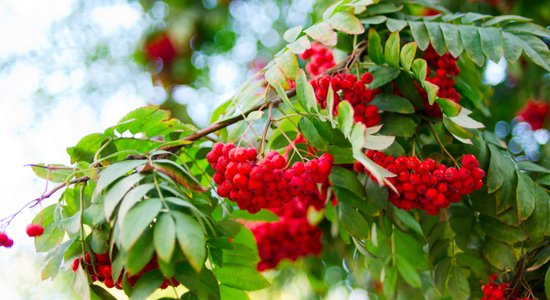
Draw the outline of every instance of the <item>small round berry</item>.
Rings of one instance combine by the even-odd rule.
[[[361,77],[361,81],[365,84],[369,84],[373,81],[373,77],[372,73],[368,72],[364,72],[366,73],[363,73]]]
[[[447,168],[447,169],[445,172],[445,178],[447,182],[451,182],[456,181],[459,177],[459,173],[457,169],[453,167],[449,167],[451,168]]]
[[[479,167],[479,163],[477,159],[474,155],[470,154],[467,154],[463,156],[461,161],[464,166],[471,168],[475,168]]]
[[[37,237],[42,235],[44,231],[44,229],[41,225],[37,224],[28,224],[26,228],[26,232],[29,237]]]

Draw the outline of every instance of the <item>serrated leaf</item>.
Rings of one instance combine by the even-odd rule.
[[[443,122],[446,129],[454,136],[463,139],[469,139],[473,137],[473,133],[472,133],[461,127],[455,123],[449,118],[445,116],[443,116]]]
[[[296,40],[302,31],[303,27],[301,26],[295,26],[295,27],[288,29],[283,35],[284,40],[288,42],[289,43],[296,41]]]
[[[481,215],[480,218],[480,224],[486,235],[496,240],[500,241],[505,242],[512,245],[517,242],[523,241],[527,239],[527,236],[521,229],[504,224],[498,220],[487,216]]]
[[[263,117],[264,113],[263,111],[253,111],[247,115],[246,120],[250,122],[260,119]],[[285,95],[286,97],[286,94]]]
[[[534,187],[533,182],[528,175],[519,171],[516,171],[518,180],[516,194],[518,220],[520,223],[527,219],[533,212],[535,208],[535,202]]]
[[[418,273],[412,264],[398,254],[396,256],[396,261],[397,269],[402,278],[411,286],[415,288],[420,288],[421,286],[421,279]]]
[[[337,35],[332,28],[327,22],[323,21],[312,26],[305,30],[304,32],[313,39],[327,46],[335,46],[337,41]]]
[[[448,283],[447,287],[450,295],[452,295],[452,299],[463,300],[470,299],[470,287],[468,281],[468,279],[461,270],[460,266],[454,266],[453,271],[449,274]]]
[[[488,145],[491,154],[489,167],[487,179],[487,183],[488,193],[493,193],[497,190],[503,185],[504,179],[505,170],[503,168],[504,164],[503,159],[505,159],[494,145],[490,144]]]
[[[162,206],[161,202],[154,199],[149,199],[139,203],[129,210],[122,222],[121,235],[123,245],[126,249],[130,249],[135,243],[152,221],[158,214]]]
[[[410,114],[415,112],[413,105],[406,99],[396,95],[392,94],[378,94],[375,98],[370,104],[376,106],[379,110],[399,113],[406,114]]]
[[[273,59],[276,65],[282,72],[287,79],[294,80],[299,67],[297,58],[295,54],[291,52],[287,51],[282,54],[278,55]]]
[[[365,187],[365,191],[367,199],[368,200],[372,201],[375,205],[379,207],[379,208],[386,209],[386,208],[388,204],[388,189],[385,187],[381,187],[376,183],[372,180],[368,179],[366,184]]]
[[[34,238],[34,242],[35,248],[37,252],[47,252],[60,244],[65,234],[59,223],[55,219],[55,213],[58,208],[58,204],[53,204],[46,207],[34,217],[32,224],[40,224],[43,226],[44,230],[43,234]]]
[[[218,300],[220,299],[220,288],[216,279],[214,275],[211,270],[204,268],[198,273],[195,272],[194,269],[187,264],[178,265],[179,271],[175,275],[176,279],[183,285],[196,295],[199,299]]]
[[[428,97],[429,104],[432,105],[434,104],[436,99],[437,99],[437,94],[439,90],[439,86],[437,86],[437,85],[427,81],[423,81],[422,84],[427,93]]]
[[[521,45],[514,41],[516,37],[512,34],[507,32],[503,32],[503,38],[504,54],[506,59],[509,63],[513,63],[517,61],[521,55],[523,50],[522,46]]]
[[[430,42],[428,32],[423,22],[409,21],[409,25],[414,39],[417,43],[419,49],[423,51],[427,49]]]
[[[519,43],[522,47],[527,56],[536,64],[550,71],[550,51],[544,42],[540,39],[532,35],[523,34],[519,34],[514,38],[512,38],[513,41]]]
[[[478,29],[480,37],[482,50],[485,55],[491,60],[496,63],[499,62],[504,52],[502,36],[501,30],[494,28],[489,27],[485,28],[482,27]]]
[[[311,112],[313,108],[317,106],[316,97],[313,88],[307,79],[305,72],[299,68],[296,80],[296,87],[297,99],[300,104],[306,111]]]
[[[303,52],[311,47],[311,44],[308,37],[306,36],[302,36],[295,41],[287,45],[288,49],[292,52],[296,54],[302,54]]]
[[[365,192],[363,188],[357,178],[354,172],[348,170],[338,166],[334,166],[329,177],[331,182],[335,186],[337,186],[350,191],[356,195],[361,198],[365,197]]]
[[[364,147],[368,149],[375,150],[383,150],[389,147],[395,140],[395,136],[373,135],[367,135],[365,139]]]
[[[102,146],[105,141],[110,138],[106,135],[101,133],[94,133],[88,135],[84,137],[73,147],[67,148],[67,152],[70,156],[71,160],[71,163],[75,163],[81,161],[93,162],[93,159],[96,151]]]
[[[267,69],[267,70],[264,75],[265,78],[268,83],[272,86],[278,85],[282,87],[288,87],[288,83],[286,78],[283,72],[275,65],[274,65]]]
[[[240,265],[225,264],[222,268],[215,268],[214,273],[219,281],[226,286],[240,290],[249,291],[261,290],[269,286],[269,282],[261,275],[257,272],[255,267],[252,267]]]
[[[51,182],[58,183],[64,182],[69,180],[74,177],[75,170],[73,168],[59,164],[44,164],[38,163],[40,164],[32,164],[31,168],[36,175],[41,178]]]
[[[476,121],[467,115],[469,114],[466,109],[462,108],[457,116],[451,117],[450,118],[453,122],[460,126],[464,128],[475,129],[484,128],[485,126],[481,123]]]
[[[441,23],[439,25],[443,35],[447,48],[453,57],[458,57],[462,53],[464,49],[463,44],[461,41],[460,34],[457,26],[451,24]]]
[[[282,86],[277,82],[270,82],[268,79],[269,84],[273,87],[274,87],[277,93],[277,94],[280,98],[287,106],[295,111],[296,110],[290,101],[290,100],[287,95]],[[263,116],[263,111],[257,111],[257,112],[262,114]]]
[[[164,277],[159,270],[151,270],[140,276],[138,280],[133,287],[131,295],[129,300],[144,300],[148,298],[151,294],[161,286],[164,280]]]
[[[531,23],[517,23],[513,22],[515,23],[511,23],[504,27],[504,31],[514,33],[526,34],[531,35],[536,35],[542,37],[550,38],[550,30],[541,26],[537,24]]]
[[[122,176],[128,173],[135,168],[146,163],[146,160],[129,160],[116,163],[111,165],[102,171],[101,171],[96,187],[94,191],[94,195],[98,194],[109,185]]]
[[[520,169],[522,170],[539,173],[550,173],[550,170],[546,168],[543,166],[537,164],[530,161],[519,161],[517,164]]]
[[[350,137],[351,131],[351,129],[353,125],[353,108],[349,102],[347,101],[343,101],[338,104],[338,123],[339,127],[342,132],[346,137]]]
[[[179,245],[183,253],[192,267],[198,272],[203,268],[203,265],[206,258],[206,239],[199,223],[195,219],[188,215],[178,212],[173,212],[172,215],[176,223],[176,234]]]
[[[338,210],[339,222],[348,233],[353,236],[359,239],[368,239],[370,232],[370,227],[364,217],[359,212],[349,205],[343,202],[339,202],[338,206]]]
[[[104,198],[104,207],[105,219],[110,220],[112,214],[124,196],[138,183],[145,177],[142,174],[136,173],[122,179],[113,185],[107,192]]]
[[[386,63],[392,66],[399,68],[399,64],[400,42],[399,32],[394,32],[392,33],[391,33],[387,40],[385,45],[384,56]]]
[[[399,76],[400,72],[399,68],[376,65],[369,70],[373,76],[373,81],[367,86],[371,89],[377,88],[382,86],[392,81]]]
[[[459,26],[460,36],[466,52],[470,58],[474,63],[480,67],[484,65],[485,61],[485,57],[482,52],[481,41],[477,28],[473,26]]]
[[[444,114],[449,117],[454,117],[458,115],[462,109],[462,107],[457,103],[449,99],[445,98],[438,98],[436,101],[439,106]]]
[[[401,50],[400,57],[400,64],[405,71],[409,71],[411,68],[416,54],[417,46],[416,42],[411,42],[406,44],[405,44]]]
[[[443,34],[438,23],[432,22],[427,22],[423,23],[425,24],[431,44],[438,54],[441,55],[445,54],[447,51]]]
[[[385,135],[397,136],[404,137],[412,137],[416,130],[417,125],[413,119],[409,116],[396,114],[384,114],[382,120],[383,127],[381,129],[379,133]]]
[[[408,24],[407,21],[397,19],[393,19],[389,18],[391,19],[387,19],[386,25],[389,31],[392,32],[400,31],[405,28]]]
[[[137,203],[144,198],[144,197],[150,190],[154,188],[154,184],[150,183],[148,184],[144,184],[134,188],[127,193],[124,197],[121,203],[119,208],[118,213],[117,223],[121,225],[122,221],[125,217],[128,211]]]
[[[309,143],[316,148],[321,149],[327,149],[327,143],[319,133],[316,128],[312,120],[306,117],[304,117],[299,120],[298,127],[300,131]]]
[[[163,213],[157,220],[154,227],[154,233],[153,240],[155,248],[157,254],[160,259],[166,262],[170,262],[173,252],[175,248],[176,238],[176,226],[174,221],[172,217],[169,213]]]
[[[544,280],[545,293],[547,298],[550,298],[550,268],[548,268],[546,272],[546,274]]]
[[[487,238],[483,246],[482,251],[484,257],[495,267],[500,270],[503,270],[514,267],[516,263],[516,258],[513,249],[509,245],[495,240],[490,238]]]
[[[346,11],[342,11],[332,15],[328,21],[333,28],[348,34],[357,35],[363,33],[365,30],[360,20],[354,15]]]
[[[511,21],[518,22],[529,22],[533,20],[522,16],[514,15],[502,15],[500,16],[496,16],[483,23],[482,22],[482,26],[486,27],[494,25],[503,22]]]
[[[379,65],[383,63],[384,61],[384,57],[382,45],[380,36],[379,35],[376,31],[375,29],[371,28],[368,32],[368,54],[372,61]]]
[[[418,58],[413,61],[412,68],[413,74],[418,81],[424,81],[426,77],[427,73],[427,63],[424,59]]]
[[[532,214],[526,221],[522,223],[522,227],[533,242],[542,242],[546,237],[550,236],[550,220],[547,218],[550,214],[550,196],[542,187],[537,184],[534,185],[535,208]]]
[[[364,18],[362,18],[361,21],[364,24],[371,25],[375,25],[383,23],[387,20],[387,17],[378,15],[379,16],[375,16]]]
[[[479,20],[485,19],[490,17],[492,16],[476,13],[469,12],[462,15],[462,23],[472,23]]]

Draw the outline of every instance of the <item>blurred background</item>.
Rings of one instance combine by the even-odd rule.
[[[284,44],[282,35],[289,27],[311,25],[333,1],[293,0],[240,1],[222,0],[144,0],[140,1],[124,0],[0,0],[0,135],[3,141],[0,150],[2,161],[0,218],[16,211],[25,203],[39,196],[46,187],[25,164],[42,162],[70,164],[65,149],[73,145],[85,134],[101,131],[116,122],[130,110],[149,104],[159,105],[172,111],[176,117],[201,127],[208,124],[211,111],[219,104],[231,97],[241,83],[263,67]],[[526,61],[508,67],[504,59],[498,64],[487,62],[482,80],[494,88],[487,99],[488,128],[513,147],[518,159],[543,160],[548,136],[545,120],[548,114],[548,97],[550,93],[550,76]],[[48,258],[36,254],[30,238],[26,237],[24,229],[36,211],[25,211],[12,222],[6,232],[16,241],[12,249],[0,248],[0,291],[3,299],[73,299],[79,297],[70,291],[71,273],[61,274],[53,280],[41,281],[41,269]],[[277,295],[265,290],[258,298],[265,296],[316,299],[313,292],[321,290],[330,299],[366,299],[366,293],[353,279],[345,261],[329,262],[317,279],[307,278],[297,270],[283,267],[276,278],[275,286],[280,289]],[[450,11],[473,11],[492,14],[516,14],[533,18],[538,24],[546,26],[550,23],[550,1],[485,0],[481,1],[448,1]],[[531,123],[531,119],[540,120],[542,111],[542,123]]]

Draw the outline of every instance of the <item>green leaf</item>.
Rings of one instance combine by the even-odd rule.
[[[392,94],[378,94],[375,99],[369,104],[377,106],[379,110],[399,113],[406,114],[410,114],[415,112],[413,105],[406,99],[396,95]]]
[[[122,244],[126,249],[130,249],[136,242],[145,230],[150,225],[152,221],[158,214],[162,206],[161,202],[156,199],[149,199],[139,203],[129,210],[122,222],[121,234],[122,240]]]
[[[327,143],[321,136],[317,130],[312,120],[307,117],[302,117],[298,123],[298,127],[300,131],[309,143],[316,148],[321,149],[327,149]]]
[[[423,59],[414,59],[412,66],[412,70],[414,75],[417,80],[422,82],[425,80],[427,73],[427,62]]]
[[[178,281],[187,288],[200,299],[216,300],[221,298],[220,295],[220,286],[219,286],[216,278],[210,269],[203,268],[200,272],[196,273],[188,264],[181,264],[177,266],[179,271],[174,275]]]
[[[400,63],[403,69],[408,72],[411,68],[416,54],[417,46],[416,42],[411,42],[406,44],[405,44],[402,49],[400,55]]]
[[[441,55],[445,54],[447,51],[443,34],[438,23],[432,22],[425,22],[426,29],[427,29],[431,44],[438,54]]]
[[[67,181],[74,177],[75,170],[73,168],[69,167],[59,164],[51,164],[45,165],[47,164],[38,163],[40,164],[32,164],[31,168],[36,175],[41,178],[47,180],[51,182],[59,183]]]
[[[93,283],[90,287],[91,292],[100,299],[103,300],[118,300],[106,290],[103,288],[97,285],[93,285]]]
[[[287,106],[295,111],[294,105],[290,102],[290,100],[287,95],[283,88],[278,82],[272,81],[266,78],[271,86],[274,87],[278,95],[281,99]],[[249,116],[250,118],[250,113],[247,119],[250,123],[251,120],[248,119]],[[263,112],[259,112],[261,113],[262,116],[263,114]]]
[[[407,21],[397,19],[393,19],[389,18],[391,19],[387,19],[386,25],[389,31],[392,32],[400,31],[405,28],[408,24]]]
[[[477,13],[467,12],[469,13],[465,13],[462,17],[462,22],[465,23],[472,23],[479,20],[485,19],[490,17],[491,16]]]
[[[522,16],[514,15],[502,15],[500,16],[496,16],[483,23],[482,22],[482,26],[487,27],[503,22],[509,21],[513,21],[515,22],[511,24],[513,24],[516,22],[529,22],[533,20]]]
[[[360,20],[352,14],[346,11],[342,11],[335,14],[328,20],[329,23],[333,28],[348,34],[357,35],[363,33],[365,30]]]
[[[289,29],[283,34],[283,38],[289,43],[296,41],[296,40],[302,31],[303,27],[301,26],[296,26],[294,27]]]
[[[517,163],[518,167],[522,170],[527,171],[538,173],[550,173],[550,170],[546,168],[543,166],[537,164],[530,161],[521,161]]]
[[[463,273],[460,267],[454,265],[453,270],[449,275],[448,282],[448,287],[449,295],[451,295],[452,299],[463,300],[470,299],[470,287],[468,282],[468,278]]]
[[[104,207],[105,219],[110,220],[112,214],[124,196],[138,183],[145,177],[142,174],[136,173],[122,179],[116,183],[109,189],[104,198]]]
[[[487,238],[482,248],[482,252],[484,257],[495,267],[500,270],[504,270],[509,268],[513,268],[516,263],[516,258],[513,249],[508,244],[500,242],[490,238]]]
[[[443,35],[447,48],[453,57],[458,57],[463,52],[464,48],[460,38],[458,27],[454,25],[444,23],[440,23],[439,25]]]
[[[547,218],[550,214],[550,196],[542,187],[535,183],[534,188],[535,204],[535,208],[532,214],[526,221],[521,224],[527,234],[531,240],[538,242],[542,242],[544,238],[550,235],[550,220]]]
[[[145,231],[139,237],[135,243],[132,248],[127,251],[126,255],[124,268],[130,275],[134,275],[141,271],[150,261],[154,255],[153,230],[148,226]]]
[[[496,63],[499,62],[504,52],[502,36],[501,30],[494,28],[490,27],[484,28],[478,28],[480,37],[482,50],[485,55],[491,60]]]
[[[368,32],[368,54],[372,61],[379,65],[383,63],[384,63],[384,57],[383,50],[381,42],[381,39],[379,35],[376,31],[375,29],[371,28]]]
[[[236,210],[231,213],[231,217],[238,219],[254,221],[275,222],[279,220],[278,216],[272,212],[266,209],[262,209],[256,213],[252,214],[245,210]]]
[[[538,250],[534,257],[531,259],[532,263],[527,269],[526,267],[526,271],[531,272],[538,269],[550,261],[550,247],[546,247],[539,250]]]
[[[431,104],[432,106],[435,102],[437,98],[437,94],[439,90],[439,86],[427,81],[423,81],[422,84],[427,93],[430,106]]]
[[[516,192],[518,220],[520,223],[527,219],[533,212],[535,208],[535,203],[534,186],[533,182],[528,175],[519,171],[516,171],[518,180],[517,188]]]
[[[344,148],[331,145],[329,145],[328,148],[328,152],[333,156],[335,165],[336,164],[353,164],[354,160],[353,158],[352,149],[350,148]]]
[[[378,15],[387,14],[400,11],[403,7],[403,5],[394,3],[380,1],[374,5],[368,6],[367,10],[367,14],[370,15]]]
[[[504,179],[504,175],[506,171],[504,168],[504,158],[496,147],[495,145],[488,144],[491,154],[489,167],[487,179],[487,185],[488,193],[493,193],[497,190],[503,185]]]
[[[464,139],[462,140],[467,140],[473,137],[473,134],[465,129],[461,127],[451,120],[451,119],[444,115],[443,118],[443,122],[445,127],[451,134],[457,138]]]
[[[387,148],[392,145],[395,140],[395,136],[373,135],[367,135],[364,140],[364,144],[363,147],[373,150],[383,150]]]
[[[459,26],[460,35],[464,46],[465,51],[473,62],[480,67],[484,65],[485,61],[485,57],[483,54],[481,44],[481,39],[478,31],[476,27],[472,26]]]
[[[277,56],[274,59],[276,66],[281,70],[285,77],[291,80],[295,80],[297,72],[299,68],[298,61],[296,55],[291,52],[287,51]]]
[[[361,23],[369,25],[375,25],[383,23],[387,20],[387,17],[378,15],[379,16],[374,16],[361,19]]]
[[[338,210],[339,222],[348,233],[353,236],[359,239],[368,239],[370,232],[370,227],[369,225],[361,213],[360,213],[348,204],[339,201],[338,206]]]
[[[546,273],[544,281],[545,293],[547,298],[550,298],[550,268],[548,268],[546,272]]]
[[[118,216],[117,223],[122,224],[122,221],[129,210],[137,203],[144,198],[144,197],[150,190],[154,188],[154,184],[149,182],[148,184],[144,184],[136,187],[129,191],[123,199],[119,207],[118,212]],[[158,197],[155,201],[159,201]]]
[[[459,104],[449,99],[445,98],[438,98],[436,101],[437,103],[440,107],[442,111],[446,116],[451,117],[457,116],[460,112],[462,108]]]
[[[164,280],[164,277],[159,270],[153,270],[147,272],[139,277],[138,281],[136,283],[133,287],[131,295],[129,300],[144,300],[148,298],[151,294],[161,286]]]
[[[277,86],[282,87],[288,87],[288,83],[284,73],[282,72],[280,68],[277,67],[277,65],[272,65],[271,67],[267,69],[264,76],[268,83],[272,86],[276,88]]]
[[[176,227],[175,223],[173,219],[169,213],[162,213],[157,220],[154,227],[154,234],[153,238],[155,249],[157,254],[160,259],[166,262],[170,262],[175,247],[176,239]]]
[[[40,224],[44,227],[44,231],[42,235],[34,238],[34,242],[35,248],[37,252],[47,252],[59,245],[62,241],[65,234],[59,223],[55,219],[55,215],[58,208],[58,204],[53,204],[46,207],[34,217],[32,224]]]
[[[412,287],[416,288],[420,288],[421,286],[421,280],[420,276],[412,264],[398,254],[397,253],[396,258],[397,269],[402,278]]]
[[[67,153],[70,155],[71,163],[75,163],[81,161],[93,162],[94,156],[96,151],[100,149],[103,144],[109,137],[101,133],[94,133],[86,136],[79,141],[76,146],[67,148]]]
[[[534,36],[525,34],[519,34],[511,38],[512,42],[519,43],[522,47],[527,56],[536,64],[546,69],[546,70],[550,70],[550,52],[548,48],[544,42],[540,39]]]
[[[301,54],[307,49],[311,47],[311,45],[308,37],[307,36],[303,36],[301,37],[295,41],[287,45],[288,49],[292,52],[296,54]]]
[[[374,80],[367,86],[371,89],[377,88],[382,86],[394,80],[400,73],[400,69],[392,67],[380,66],[381,65],[376,65],[369,70],[372,73]]]
[[[206,256],[206,247],[205,249],[206,239],[199,223],[193,218],[185,214],[178,212],[172,213],[176,223],[176,233],[179,244],[182,251],[192,267],[198,272],[202,269]]]
[[[220,288],[221,299],[243,300],[248,300],[250,299],[247,294],[246,292],[240,290],[234,289],[224,285],[221,285]]]
[[[269,286],[269,282],[262,276],[257,272],[255,267],[252,267],[240,265],[225,264],[222,268],[215,268],[214,273],[219,281],[226,286],[240,290],[249,291],[261,290]]]
[[[400,46],[400,41],[399,32],[395,32],[391,33],[387,40],[385,45],[384,54],[385,62],[389,65],[394,67],[399,68]]]
[[[338,166],[334,166],[331,171],[329,178],[331,183],[336,186],[346,189],[352,192],[361,198],[365,198],[365,192],[363,188],[357,178],[354,172]]]
[[[323,21],[312,26],[305,30],[304,32],[313,39],[327,46],[335,46],[337,42],[337,36],[336,32],[334,32],[332,28],[327,22]]]
[[[470,117],[469,118],[470,111],[464,108],[461,108],[460,112],[457,116],[449,117],[450,121],[451,120],[459,126],[464,128],[473,129],[477,129],[484,128],[484,125],[481,123],[476,121]]]
[[[509,63],[513,63],[517,61],[521,55],[523,50],[522,46],[514,40],[518,38],[516,38],[516,36],[510,33],[506,32],[502,32],[503,36],[503,40],[504,54],[506,59]]]
[[[108,241],[109,237],[109,233],[105,230],[101,228],[94,228],[91,234],[91,242],[90,240],[91,247],[94,253],[99,253],[101,254],[106,253],[109,249],[109,245]]]
[[[376,206],[380,208],[385,209],[387,208],[388,200],[388,191],[387,187],[382,187],[380,186],[372,180],[368,179],[366,184],[365,187],[365,191],[367,199],[368,200],[372,201]]]
[[[480,218],[480,224],[486,235],[496,240],[508,243],[509,244],[513,244],[517,242],[523,241],[527,239],[527,235],[519,228],[510,226],[502,223],[498,220],[487,216],[481,215]]]
[[[82,267],[79,267],[75,273],[75,274],[72,280],[71,287],[79,296],[81,300],[86,300],[90,299],[90,288],[88,284],[88,278],[87,274]]]
[[[101,172],[95,189],[93,194],[97,195],[102,192],[105,188],[122,176],[128,173],[135,168],[146,163],[146,160],[126,160],[113,164],[109,166]]]
[[[299,68],[296,80],[296,87],[297,99],[300,104],[306,111],[311,112],[313,108],[317,107],[317,102],[315,94],[313,88],[307,79],[305,72]]]
[[[515,23],[510,23],[506,26],[504,27],[504,31],[514,33],[516,33],[534,35],[547,38],[550,38],[550,30],[539,25],[538,24],[522,22],[523,23],[519,23],[513,22]]]
[[[383,127],[380,131],[380,134],[395,136],[404,137],[412,137],[416,130],[417,125],[413,119],[407,116],[395,114],[384,114],[382,120]]]
[[[409,21],[409,25],[414,39],[417,43],[419,49],[423,51],[427,49],[429,45],[430,42],[428,32],[423,22]]]
[[[339,126],[340,129],[345,136],[349,138],[350,137],[354,119],[354,112],[353,108],[349,102],[347,101],[341,101],[338,106],[338,114],[337,118]]]

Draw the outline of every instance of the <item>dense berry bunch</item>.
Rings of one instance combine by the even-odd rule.
[[[306,64],[306,71],[313,77],[317,76],[327,70],[335,66],[336,64],[331,50],[322,45],[318,43],[312,42],[310,48],[304,51],[300,56],[302,59],[306,60],[310,59],[310,62]]]
[[[526,300],[531,299],[526,297],[522,298],[518,296],[513,295],[519,293],[514,293],[513,289],[511,288],[509,283],[503,283],[499,284],[495,283],[495,282],[498,277],[496,274],[490,275],[490,282],[482,286],[482,290],[484,297],[480,300],[503,300],[507,299]]]
[[[369,104],[380,91],[377,89],[371,90],[365,86],[373,81],[373,77],[371,73],[365,72],[359,80],[354,74],[343,74],[325,75],[311,81],[317,100],[322,108],[326,108],[327,102],[326,103],[329,86],[331,86],[334,92],[334,109],[333,114],[337,114],[337,108],[340,101],[346,100],[354,107],[354,118],[355,122],[360,122],[369,127],[371,127],[379,123],[381,119],[379,113],[378,108],[374,105]]]
[[[535,130],[543,128],[547,118],[548,118],[550,111],[550,104],[544,101],[540,101],[530,100],[526,104],[522,110],[518,114],[519,119],[530,124],[533,130]]]
[[[248,225],[254,235],[258,245],[258,249],[261,260],[256,267],[260,271],[275,268],[284,258],[293,261],[300,257],[306,256],[311,254],[316,255],[320,254],[322,249],[321,236],[322,233],[320,229],[308,223],[307,217],[292,218],[281,217],[280,221],[269,223],[259,223]]]
[[[90,275],[92,282],[101,281],[108,288],[116,287],[118,289],[122,289],[123,271],[116,281],[112,278],[112,265],[108,253],[102,254],[94,253],[95,263],[92,260],[90,254],[86,251],[84,258],[75,259],[72,264],[71,268],[75,273],[81,263]],[[153,270],[158,269],[159,267],[155,256],[139,273],[132,276],[126,275],[126,279],[131,286],[134,286],[140,277],[147,272]],[[164,289],[170,286],[178,287],[179,282],[173,278],[169,279],[165,278],[160,288]]]
[[[172,60],[177,56],[175,48],[167,33],[161,33],[149,40],[145,46],[145,52],[148,57],[152,60],[158,59],[162,60],[166,64]]]
[[[12,239],[8,237],[8,235],[4,232],[0,232],[0,247],[12,248],[14,242],[13,241]]]
[[[29,237],[37,237],[42,235],[44,231],[44,229],[41,225],[37,224],[29,224],[26,228],[26,232]]]
[[[436,96],[443,98],[447,98],[458,103],[460,99],[460,95],[454,87],[455,82],[454,78],[461,72],[457,64],[457,59],[453,57],[450,53],[446,53],[442,56],[439,56],[432,46],[429,46],[424,53],[424,58],[426,61],[428,66],[427,73],[430,74],[426,77],[426,81],[430,82],[438,86],[439,90]],[[441,111],[438,105],[429,105],[427,94],[425,90],[417,85],[421,96],[424,100],[425,107],[428,114],[433,116],[440,117],[441,115]]]
[[[238,204],[239,208],[247,210],[253,214],[263,208],[271,208],[280,207],[294,199],[306,203],[317,203],[323,199],[316,184],[327,182],[333,161],[331,154],[324,154],[320,157],[304,163],[298,161],[288,168],[286,158],[275,151],[271,152],[263,159],[257,160],[257,151],[253,148],[238,148],[234,145],[217,143],[207,155],[207,160],[216,171],[213,177],[214,182],[218,185],[217,191],[220,196],[227,197]]]
[[[479,163],[476,157],[470,154],[464,155],[462,159],[462,167],[458,168],[437,164],[434,160],[429,158],[422,161],[415,157],[407,157],[403,156],[395,158],[378,151],[367,151],[367,157],[398,176],[387,179],[400,193],[390,192],[389,199],[395,206],[407,210],[417,208],[425,210],[428,214],[433,215],[438,213],[439,209],[448,207],[451,202],[459,202],[462,196],[481,188],[483,184],[482,180],[485,176],[485,171],[479,167]],[[355,163],[356,170],[361,172],[365,170],[361,164]]]

